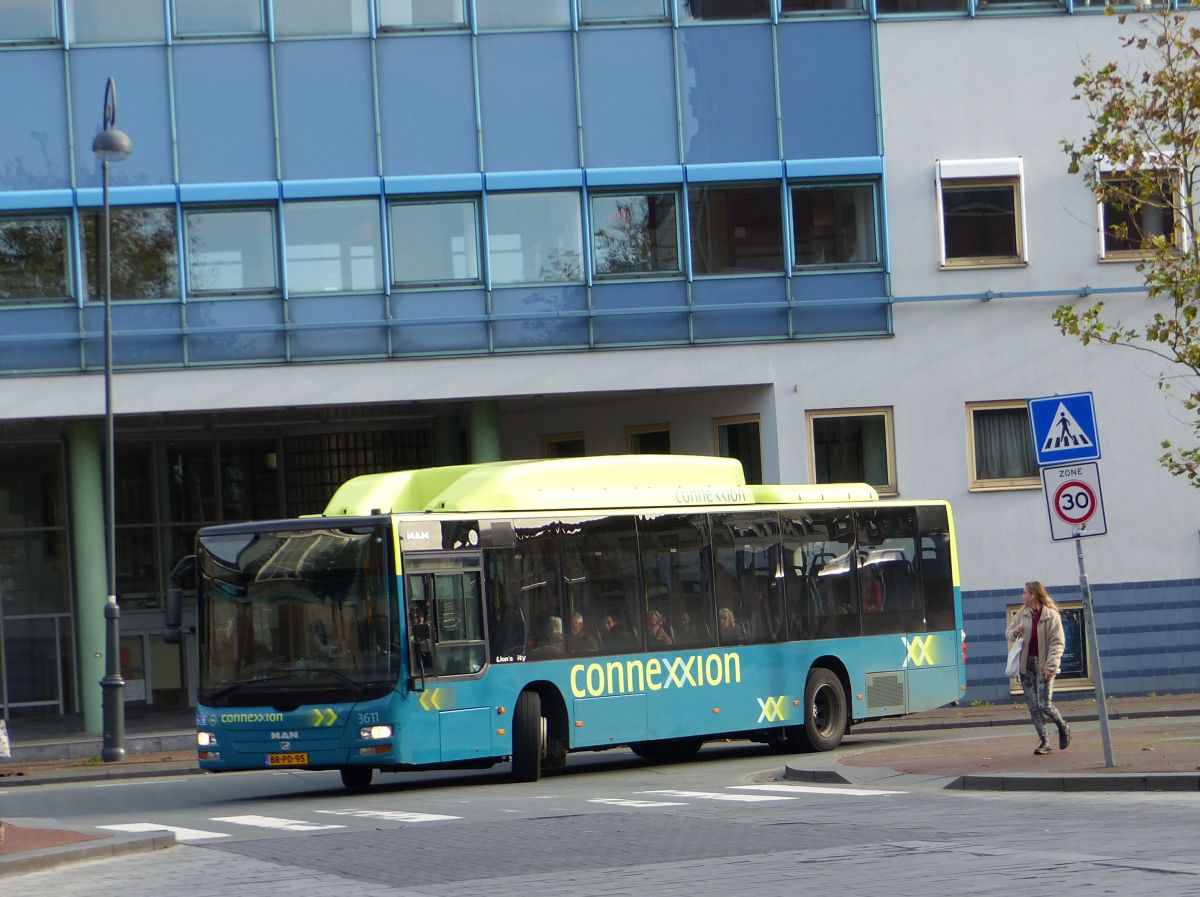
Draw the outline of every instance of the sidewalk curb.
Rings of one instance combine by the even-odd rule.
[[[102,859],[160,850],[175,846],[176,840],[174,833],[166,830],[141,834],[117,834],[103,840],[42,848],[8,856],[0,855],[0,878],[9,875],[15,875],[55,868],[67,863],[96,859]]]
[[[1008,717],[988,717],[977,719],[943,719],[913,722],[898,718],[894,721],[883,720],[856,725],[851,728],[854,733],[880,733],[959,729],[983,728],[1018,725],[1031,725],[1028,715]],[[1200,716],[1200,708],[1172,708],[1155,710],[1115,712],[1108,713],[1109,720],[1193,717]],[[1099,711],[1071,713],[1068,705],[1060,704],[1059,708],[1068,723],[1099,721]]]
[[[1125,774],[1052,775],[1045,776],[1029,775],[960,775],[944,787],[948,789],[1019,792],[1079,792],[1116,791],[1191,792],[1200,791],[1200,776],[1188,773]]]

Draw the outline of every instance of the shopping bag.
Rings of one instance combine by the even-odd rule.
[[[1020,663],[1023,645],[1023,638],[1017,638],[1009,652],[1005,670],[1006,675],[1011,678],[1019,676],[1020,671]]]

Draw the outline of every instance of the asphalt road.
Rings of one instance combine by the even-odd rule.
[[[84,830],[106,826],[174,828],[180,845],[165,851],[89,862],[4,879],[5,893],[50,893],[60,897],[158,897],[165,895],[331,897],[611,895],[797,895],[812,890],[845,894],[932,895],[1052,893],[1200,895],[1200,861],[1195,852],[1200,793],[1000,794],[913,788],[814,786],[782,781],[782,756],[742,744],[708,746],[694,763],[648,766],[624,751],[572,757],[567,773],[536,784],[508,784],[503,766],[488,772],[386,776],[367,794],[344,791],[336,774],[292,771],[46,786],[4,793],[4,816],[19,825],[23,818]],[[947,734],[927,733],[931,747]]]

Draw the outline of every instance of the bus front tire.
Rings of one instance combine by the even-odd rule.
[[[829,669],[817,668],[810,671],[806,684],[804,698],[804,721],[802,726],[789,727],[787,740],[800,750],[814,752],[830,751],[839,746],[848,724],[848,710],[845,692],[840,678]]]
[[[541,778],[542,760],[546,743],[546,721],[541,712],[541,699],[539,693],[532,691],[524,691],[519,696],[514,713],[513,726],[512,779],[518,782],[536,782]]]
[[[363,791],[369,788],[371,784],[374,770],[370,767],[353,766],[340,769],[341,780],[344,787],[353,791]]]

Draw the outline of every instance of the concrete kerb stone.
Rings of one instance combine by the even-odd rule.
[[[1200,776],[1189,774],[1127,774],[1056,776],[1007,775],[985,776],[973,775],[957,777],[944,787],[951,789],[1007,791],[1059,791],[1063,792],[1162,791],[1190,792],[1200,790]]]
[[[58,867],[64,864],[88,860],[110,858],[165,849],[176,845],[175,833],[166,830],[144,833],[117,834],[98,840],[41,848],[8,855],[0,854],[0,877],[21,874]]]

